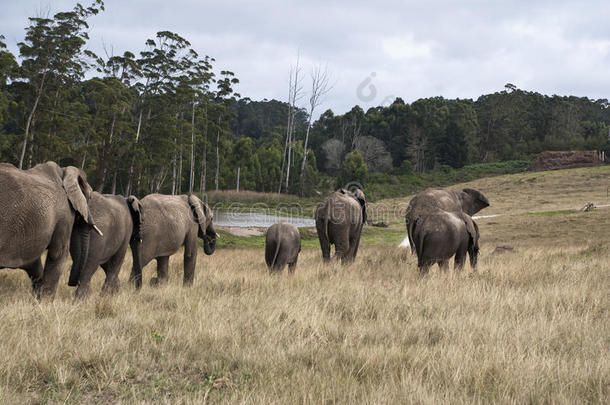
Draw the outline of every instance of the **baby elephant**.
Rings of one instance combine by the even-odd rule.
[[[478,243],[479,237],[479,231],[477,225],[468,214],[447,212],[442,210],[438,210],[428,215],[422,216],[416,220],[418,222],[414,228],[413,238],[418,259],[418,266],[422,274],[426,274],[432,265],[437,264],[443,270],[447,270],[449,259],[455,255],[454,268],[460,270],[464,267],[467,252],[469,256],[472,268],[476,269],[479,247]]]
[[[276,271],[282,271],[286,264],[288,264],[290,272],[293,272],[296,266],[299,253],[301,249],[301,240],[299,231],[294,225],[286,222],[280,222],[268,228],[266,234],[266,244],[265,257],[266,263],[271,272]]]
[[[103,288],[104,292],[116,292],[119,287],[118,275],[124,260],[131,238],[139,238],[139,232],[142,219],[140,201],[134,196],[125,197],[118,195],[109,195],[92,192],[89,207],[92,216],[103,234],[103,236],[90,231],[90,227],[80,219],[76,221],[72,233],[70,245],[70,252],[73,262],[70,272],[68,286],[78,286],[75,293],[77,297],[84,297],[90,292],[90,281],[98,266],[102,267],[106,274],[105,282]]]

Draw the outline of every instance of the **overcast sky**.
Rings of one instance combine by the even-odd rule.
[[[357,103],[364,108],[389,103],[396,97],[402,97],[407,103],[423,97],[470,98],[500,90],[509,82],[523,89],[549,94],[586,96],[594,99],[610,97],[610,0],[567,1],[557,0],[496,1],[492,0],[428,1],[329,1],[235,0],[213,1],[179,0],[105,0],[106,11],[90,19],[90,48],[102,56],[104,43],[116,56],[127,50],[137,53],[143,49],[145,40],[161,30],[173,31],[188,39],[198,53],[216,58],[215,68],[232,70],[240,80],[238,92],[254,100],[287,98],[288,72],[300,49],[301,62],[307,74],[314,63],[328,64],[335,86],[316,115],[330,107],[335,113],[343,113]],[[57,0],[0,0],[0,31],[12,51],[17,54],[16,43],[23,40],[27,17],[72,9],[77,1]],[[303,85],[309,89],[309,79]]]

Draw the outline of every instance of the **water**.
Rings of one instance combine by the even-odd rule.
[[[297,227],[315,227],[315,220],[310,218],[290,217],[264,214],[260,213],[243,212],[215,211],[213,222],[215,226],[251,227],[268,227],[278,222],[282,221],[291,223]]]

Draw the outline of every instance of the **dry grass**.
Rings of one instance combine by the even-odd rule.
[[[29,295],[29,281],[23,271],[0,271],[0,403],[221,403],[546,403],[607,403],[610,399],[610,264],[610,209],[586,213],[561,213],[549,216],[518,215],[481,220],[482,248],[479,272],[441,273],[435,268],[425,279],[418,275],[415,258],[400,248],[364,245],[354,266],[322,266],[319,249],[303,250],[295,275],[270,276],[266,271],[262,249],[219,249],[212,257],[201,254],[194,287],[181,288],[181,257],[174,257],[170,264],[170,283],[156,290],[146,286],[138,293],[126,286],[129,262],[121,275],[123,287],[117,297],[99,297],[103,274],[100,270],[93,279],[93,296],[85,302],[74,302],[64,273],[55,302],[39,304]],[[515,245],[516,253],[490,254],[497,243]],[[146,280],[153,276],[154,266],[147,267],[144,273]]]

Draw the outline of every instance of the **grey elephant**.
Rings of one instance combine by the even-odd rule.
[[[285,222],[280,222],[273,225],[267,229],[265,244],[265,259],[270,271],[282,271],[287,264],[291,274],[296,267],[299,253],[301,250],[301,239],[299,231],[293,224]]]
[[[88,204],[92,190],[83,171],[73,166],[62,168],[54,162],[47,162],[36,166],[28,170],[20,170],[10,164],[0,164],[0,208],[2,212],[0,216],[0,268],[20,268],[25,270],[31,280],[34,292],[38,298],[45,297],[53,300],[59,278],[68,255],[71,235],[76,216],[82,219],[84,226],[96,229]],[[43,269],[41,257],[46,249],[47,256]]]
[[[471,265],[476,270],[479,247],[479,231],[477,225],[468,214],[461,212],[449,212],[438,209],[433,213],[416,218],[413,239],[418,259],[418,266],[422,274],[426,274],[432,265],[437,264],[443,270],[448,269],[448,262],[455,254],[454,268],[459,270],[463,268],[468,253]]]
[[[363,225],[366,221],[366,199],[364,193],[359,188],[352,191],[341,189],[332,194],[318,205],[315,214],[316,228],[324,261],[328,262],[330,258],[330,247],[333,243],[335,247],[334,261],[340,259],[343,264],[348,264],[354,261],[357,254]]]
[[[125,197],[116,195],[104,195],[93,191],[89,204],[90,212],[96,224],[105,236],[90,232],[90,227],[81,220],[76,220],[71,239],[70,252],[73,262],[70,273],[68,286],[78,286],[74,294],[78,297],[84,297],[90,292],[90,281],[98,266],[102,267],[106,275],[103,292],[117,292],[119,287],[119,273],[132,238],[140,238],[139,233],[142,221],[142,213],[140,201],[134,196]]]
[[[406,212],[406,224],[409,241],[412,253],[416,252],[413,239],[415,220],[420,217],[427,215],[438,210],[457,213],[463,212],[471,216],[490,205],[489,200],[479,191],[474,189],[466,188],[460,191],[440,188],[428,188],[415,196],[410,202]]]
[[[214,253],[216,246],[217,235],[213,225],[213,214],[209,206],[194,195],[173,195],[150,194],[140,200],[142,211],[145,217],[140,229],[140,237],[131,241],[131,246],[133,257],[133,264],[130,280],[135,284],[136,288],[140,288],[142,283],[142,268],[155,258],[157,262],[157,277],[151,279],[151,286],[168,281],[168,271],[169,257],[178,251],[184,245],[184,285],[191,285],[194,279],[197,256],[198,237],[203,239],[204,245],[204,251],[208,256]]]

